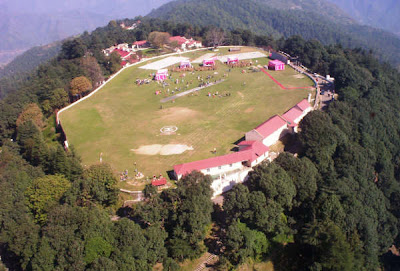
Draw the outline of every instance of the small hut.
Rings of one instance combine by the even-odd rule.
[[[182,61],[181,61],[180,65],[180,69],[191,68],[192,66],[189,60],[184,60]]]
[[[156,74],[154,79],[157,81],[162,81],[166,79],[167,79],[168,75],[168,70],[166,69],[161,69],[159,70],[158,70]]]
[[[273,60],[269,62],[268,67],[269,70],[273,70],[277,71],[286,69],[285,68],[285,64],[282,61],[278,60]]]
[[[204,59],[203,62],[203,66],[207,67],[214,66],[215,64],[215,59],[213,58],[209,58],[211,59]]]
[[[153,185],[151,186],[158,186],[156,187],[162,186],[167,184],[167,179],[164,177],[160,178],[156,179],[158,178],[153,179],[151,184]]]
[[[233,64],[237,64],[239,61],[237,56],[231,56],[233,57],[228,57],[227,62],[228,66],[230,63],[231,65]]]

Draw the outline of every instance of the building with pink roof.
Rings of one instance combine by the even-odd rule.
[[[149,46],[149,44],[147,40],[143,40],[141,41],[137,41],[132,44],[133,46],[133,48],[139,49],[148,48]]]
[[[189,60],[185,60],[181,61],[179,68],[180,67],[182,69],[187,68],[191,68],[192,66]]]
[[[207,59],[204,59],[203,62],[203,66],[207,67],[214,66],[215,64],[215,58],[211,58]]]
[[[281,138],[289,132],[288,128],[287,121],[281,117],[277,115],[275,115],[263,123],[258,126],[254,129],[246,133],[245,136],[246,141],[257,141],[262,142],[265,146],[270,146],[274,144]]]
[[[306,115],[312,110],[312,106],[310,104],[307,99],[303,99],[303,100],[290,109],[281,116],[287,121],[289,126],[292,130],[292,132],[298,132],[297,128],[299,123],[304,117]]]
[[[167,79],[168,75],[168,70],[166,69],[160,69],[160,71],[159,69],[155,75],[154,79],[157,81],[163,81]]]
[[[202,43],[199,41],[193,40],[193,38],[187,39],[186,37],[180,36],[173,36],[169,38],[170,43],[171,42],[176,42],[180,48],[180,49],[184,50],[187,48],[198,48],[202,47]]]
[[[250,168],[262,162],[268,156],[269,148],[257,141],[244,141],[239,144],[239,151],[221,156],[218,156],[202,160],[181,164],[174,166],[174,173],[176,178],[179,179],[183,176],[190,173],[195,170],[199,171],[206,174],[219,177],[221,175],[238,170],[240,170],[244,167]]]
[[[282,61],[278,60],[271,60],[268,65],[268,69],[271,70],[280,71],[278,70],[283,70],[285,69],[285,65]]]
[[[237,56],[231,56],[227,58],[227,64],[237,64],[239,61]]]

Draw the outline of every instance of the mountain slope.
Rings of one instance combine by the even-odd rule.
[[[300,35],[307,39],[317,39],[325,44],[331,44],[340,43],[344,46],[349,47],[358,47],[372,49],[384,60],[389,60],[394,59],[396,66],[400,64],[400,39],[391,33],[365,26],[358,25],[347,20],[340,24],[341,19],[333,20],[324,15],[322,11],[315,8],[309,11],[302,9],[285,8],[287,10],[277,9],[272,6],[275,1],[265,0],[259,0],[247,1],[233,0],[229,1],[225,0],[178,0],[167,4],[151,12],[148,16],[164,19],[168,19],[179,22],[190,22],[194,24],[205,25],[213,25],[228,29],[241,28],[249,29],[257,33],[270,35],[287,37],[293,35]],[[293,0],[286,0],[289,2],[281,1],[281,5],[293,3]],[[297,1],[297,3],[303,3],[308,1]],[[336,13],[332,12],[334,18]]]
[[[392,32],[400,36],[400,30],[399,26],[400,22],[400,4],[398,0],[378,0],[380,1],[372,0],[327,0],[333,3],[340,7],[355,19],[362,23],[387,30]]]
[[[20,50],[26,50],[34,46],[47,44],[74,35],[81,33],[86,30],[89,31],[93,30],[97,27],[107,24],[108,20],[128,17],[132,18],[138,15],[142,15],[146,14],[154,8],[168,2],[170,0],[137,0],[133,1],[125,0],[93,0],[83,1],[77,0],[61,1],[39,0],[17,0],[13,1],[5,0],[0,0],[0,63],[7,63],[15,56],[11,53]]]

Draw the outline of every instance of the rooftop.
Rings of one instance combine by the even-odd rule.
[[[239,142],[239,146],[246,146],[243,150],[225,155],[187,163],[183,164],[175,165],[173,170],[179,175],[183,175],[191,172],[194,170],[201,170],[220,166],[227,165],[239,162],[248,161],[252,162],[262,155],[269,151],[269,148],[260,142],[256,141],[244,141],[240,143]]]
[[[256,131],[265,138],[272,134],[283,126],[287,124],[286,120],[281,117],[277,115],[275,115],[263,123],[258,126],[254,129]]]

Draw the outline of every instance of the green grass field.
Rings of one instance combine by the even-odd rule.
[[[242,73],[242,68],[236,68],[228,72],[227,66],[218,62],[218,75],[211,72],[195,72],[195,74],[186,74],[184,83],[175,84],[175,79],[180,78],[178,73],[172,73],[172,80],[168,80],[170,86],[164,89],[154,81],[147,85],[137,86],[134,80],[148,78],[151,71],[140,69],[136,66],[129,68],[124,71],[93,96],[60,114],[60,118],[70,144],[74,146],[81,157],[84,166],[99,162],[99,154],[103,153],[103,162],[109,162],[117,172],[128,169],[132,176],[135,161],[139,170],[148,176],[165,172],[172,169],[173,165],[211,157],[213,148],[217,148],[217,155],[225,154],[235,147],[233,143],[243,137],[245,133],[275,114],[281,114],[307,96],[310,90],[283,90],[262,72],[250,72]],[[213,76],[212,81],[223,78],[224,74],[228,74],[226,81],[218,85],[210,87],[168,103],[161,104],[160,100],[168,96],[167,91],[169,87],[171,93],[176,87],[185,90],[187,82],[191,83],[187,89],[198,87],[197,76]],[[181,154],[165,156],[157,155],[152,156],[136,154],[132,149],[151,144],[185,144],[195,149]],[[312,86],[312,81],[305,77],[301,78],[288,66],[284,72],[269,72],[285,86],[299,87]],[[178,126],[178,131],[173,135],[161,135],[160,128],[170,125]],[[211,51],[188,53],[187,57],[193,59]],[[207,97],[207,92],[223,94],[231,93],[226,97]],[[258,59],[258,64],[268,64],[268,58]],[[154,95],[157,90],[161,91],[162,95]],[[225,54],[227,49],[222,49],[219,53]],[[256,49],[244,48],[243,50],[253,51]]]

